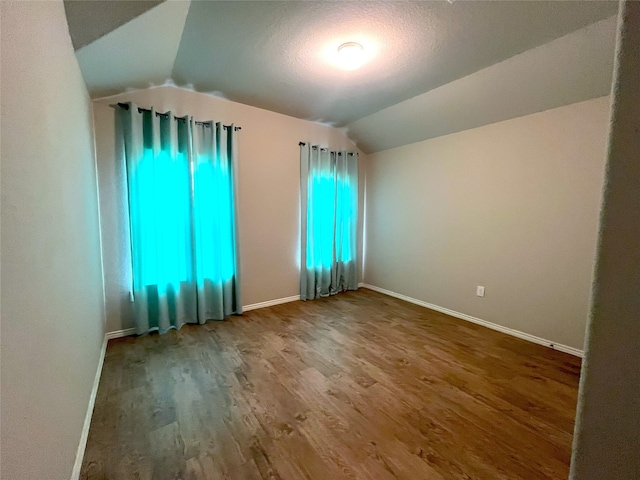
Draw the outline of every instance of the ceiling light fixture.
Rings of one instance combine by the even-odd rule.
[[[361,44],[354,42],[348,42],[340,45],[337,50],[338,54],[339,65],[346,70],[354,70],[360,67],[365,61],[364,49]]]

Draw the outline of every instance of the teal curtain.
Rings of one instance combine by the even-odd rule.
[[[128,193],[134,306],[137,333],[142,334],[154,330],[165,332],[171,328],[179,328],[185,323],[203,323],[208,320],[220,320],[229,315],[241,312],[238,272],[239,266],[235,218],[236,204],[235,196],[236,144],[235,127],[212,122],[197,122],[189,117],[174,117],[171,113],[161,114],[129,104],[116,105],[116,135],[120,151],[126,163]]]
[[[358,282],[356,249],[358,214],[358,154],[344,151],[336,152],[301,142],[301,267],[300,294],[302,301],[335,294],[341,291],[358,289]]]

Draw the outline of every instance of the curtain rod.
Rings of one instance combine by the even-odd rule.
[[[118,107],[124,108],[125,110],[129,110],[129,104],[125,103],[119,103],[115,104],[108,105],[113,108]],[[194,121],[195,124],[200,125],[207,127],[212,126],[210,125],[215,122],[211,121]],[[152,110],[138,107],[138,113],[146,112],[150,112]],[[155,112],[156,116],[168,117],[169,113],[163,113]],[[174,117],[175,120],[186,120],[186,116],[182,117]],[[241,130],[242,127],[236,126],[235,125],[234,130],[235,131]],[[231,128],[232,125],[222,125],[226,129]]]
[[[307,144],[304,142],[299,142],[299,146],[304,146]],[[352,156],[356,154],[352,152],[351,152],[346,152],[347,155],[351,155]],[[325,148],[320,148],[321,151],[326,151],[329,149]],[[315,149],[319,149],[318,148],[317,146],[311,146],[311,148]],[[335,152],[339,155],[342,155],[342,152]]]

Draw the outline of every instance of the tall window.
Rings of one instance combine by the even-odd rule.
[[[120,151],[126,162],[134,303],[136,315],[136,329],[139,334],[152,330],[166,331],[170,328],[178,328],[185,323],[202,323],[211,319],[221,319],[228,315],[241,312],[238,276],[238,258],[236,244],[234,171],[235,157],[235,128],[212,122],[196,122],[190,117],[177,118],[169,114],[159,114],[152,110],[141,109],[132,104],[118,104],[116,108],[116,134],[121,146]]]
[[[356,251],[358,200],[358,180],[357,153],[345,152],[336,152],[316,146],[301,143],[301,267],[301,299],[305,300],[334,294],[346,290],[356,290],[358,281]]]

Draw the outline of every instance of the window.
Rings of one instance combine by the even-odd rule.
[[[236,243],[234,170],[235,160],[235,128],[212,122],[197,122],[189,117],[177,117],[139,108],[131,104],[117,104],[116,109],[116,133],[126,165],[129,206],[129,218],[136,331],[140,334],[152,330],[165,331],[170,328],[178,328],[185,323],[199,323],[241,312]]]
[[[305,300],[334,294],[349,289],[357,290],[357,262],[356,255],[358,184],[357,154],[343,151],[337,152],[315,146],[301,143],[301,201],[302,211],[301,254],[301,298]]]

